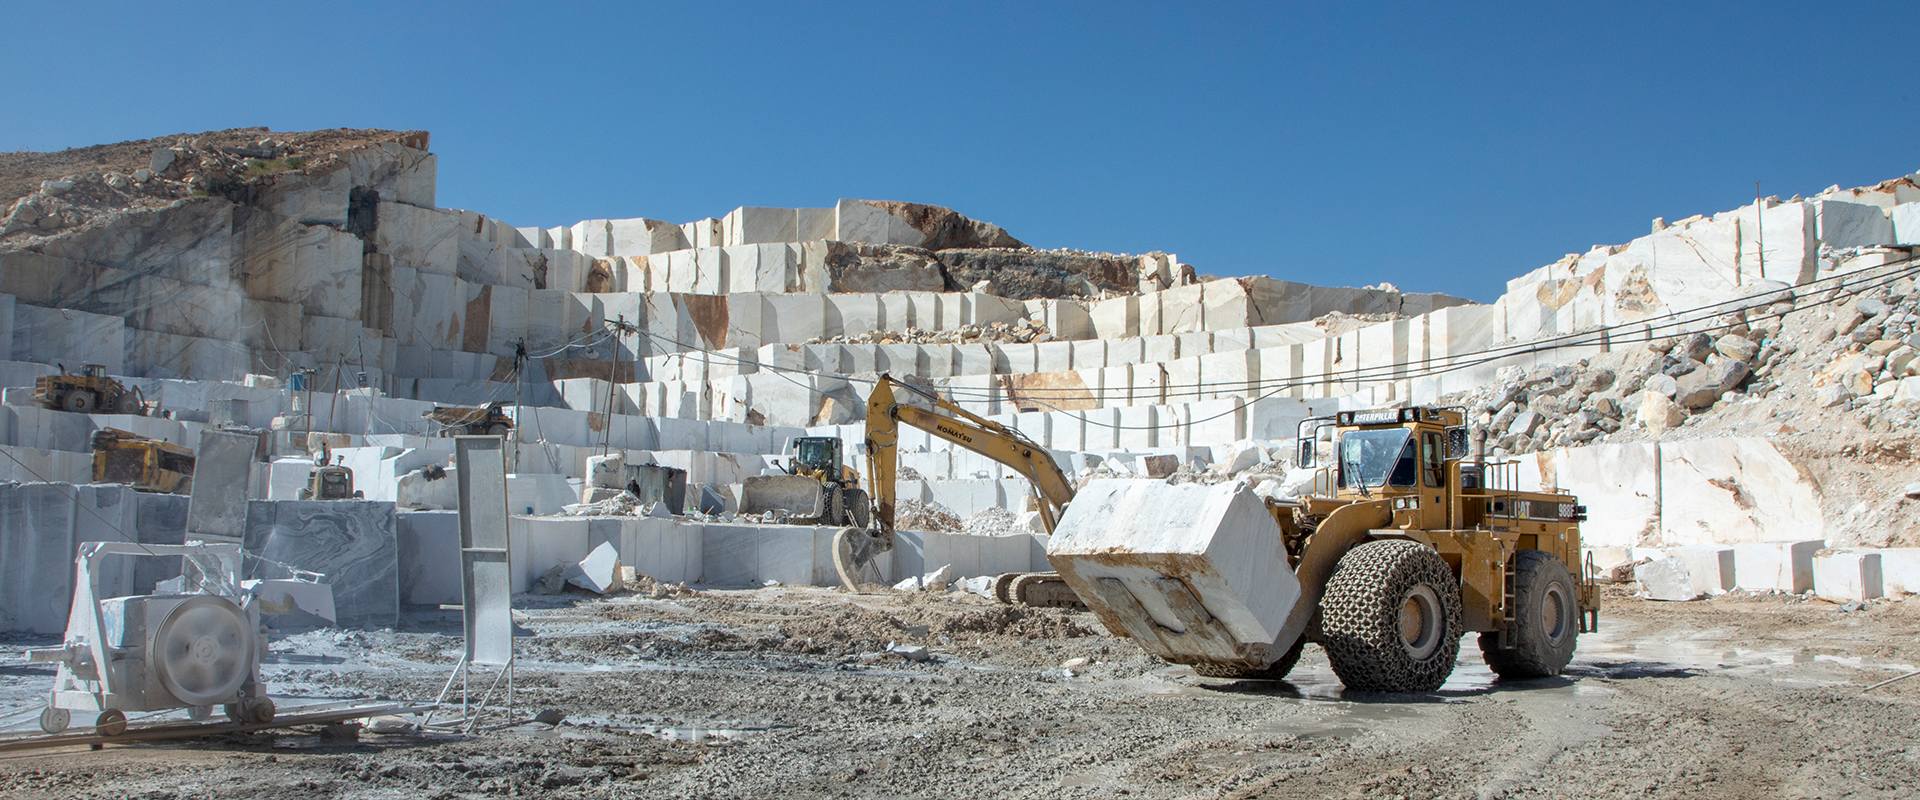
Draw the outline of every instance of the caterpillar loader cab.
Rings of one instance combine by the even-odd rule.
[[[1413,407],[1344,412],[1299,423],[1299,465],[1317,470],[1311,494],[1296,500],[1259,499],[1242,486],[1192,487],[1144,481],[1096,481],[1084,487],[1048,546],[1049,560],[1108,627],[1153,653],[1209,676],[1278,679],[1290,672],[1307,642],[1319,643],[1348,689],[1429,693],[1451,675],[1463,634],[1474,631],[1490,669],[1508,679],[1557,675],[1570,660],[1579,634],[1597,626],[1598,592],[1580,563],[1579,525],[1586,510],[1565,492],[1519,490],[1518,463],[1486,463],[1469,457],[1465,412],[1456,408]]]
[[[788,462],[780,467],[785,474],[748,477],[742,484],[741,512],[745,514],[774,513],[785,521],[797,524],[853,526],[864,529],[870,524],[871,508],[867,493],[858,487],[858,475],[844,460],[844,442],[839,437],[798,437],[792,440]]]

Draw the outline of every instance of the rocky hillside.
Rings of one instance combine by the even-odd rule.
[[[36,239],[99,225],[116,212],[140,209],[156,209],[190,197],[218,196],[247,204],[290,176],[316,177],[344,167],[344,152],[390,142],[425,151],[428,145],[427,132],[339,129],[276,134],[263,127],[175,135],[42,153],[0,153],[0,205],[8,212],[0,228],[0,243],[29,247]]]

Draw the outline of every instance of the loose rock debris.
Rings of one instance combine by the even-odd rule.
[[[785,587],[658,600],[619,597],[527,610],[516,703],[550,711],[538,724],[467,737],[363,728],[357,741],[331,741],[300,731],[172,745],[22,755],[0,761],[9,797],[38,798],[386,796],[465,797],[946,797],[953,796],[1178,797],[1475,796],[1898,797],[1920,779],[1901,732],[1920,725],[1920,683],[1906,680],[1861,693],[1920,660],[1920,615],[1912,604],[1880,602],[1843,615],[1832,605],[1737,593],[1690,605],[1654,604],[1611,592],[1601,632],[1587,635],[1566,678],[1509,684],[1493,681],[1469,651],[1451,682],[1431,697],[1345,695],[1314,646],[1287,682],[1203,679],[1105,636],[1087,612],[1004,607],[967,595],[866,595]],[[410,615],[403,631],[281,641],[274,651],[332,651],[340,664],[270,658],[268,681],[289,690],[367,697],[431,695],[449,667],[407,658],[406,652],[457,644],[458,615]],[[0,687],[23,708],[43,689],[38,676],[0,673]]]

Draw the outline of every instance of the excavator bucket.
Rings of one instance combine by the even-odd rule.
[[[1148,652],[1179,664],[1236,664],[1259,670],[1280,659],[1294,642],[1276,642],[1301,589],[1291,568],[1280,528],[1261,499],[1243,484],[1175,485],[1149,480],[1096,480],[1080,490],[1048,542],[1048,561],[1111,631],[1132,637]]]
[[[750,476],[743,482],[741,509],[742,514],[761,514],[778,511],[792,518],[818,518],[827,512],[821,480],[796,475]]]

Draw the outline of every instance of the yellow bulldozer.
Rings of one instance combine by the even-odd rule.
[[[1579,634],[1598,627],[1599,595],[1588,570],[1580,570],[1579,525],[1586,513],[1573,496],[1555,491],[1519,491],[1518,466],[1469,458],[1464,409],[1420,407],[1351,411],[1301,421],[1297,441],[1299,465],[1317,469],[1312,493],[1300,500],[1262,498],[1243,484],[1177,485],[1151,480],[1100,480],[1076,489],[1046,450],[1012,429],[882,375],[868,401],[867,446],[877,525],[837,532],[832,555],[844,583],[858,588],[893,544],[898,424],[905,423],[1007,465],[1034,482],[1054,572],[1002,576],[995,589],[1003,601],[1052,605],[1067,591],[1091,608],[1110,631],[1133,639],[1149,652],[1209,676],[1278,679],[1290,672],[1308,641],[1320,644],[1345,686],[1356,690],[1412,692],[1435,691],[1451,674],[1462,634],[1475,631],[1486,663],[1501,677],[1526,678],[1558,674],[1570,660]],[[898,402],[896,386],[921,396],[913,403]]]
[[[92,476],[95,483],[125,483],[138,491],[154,493],[185,493],[189,491],[196,460],[193,449],[159,440],[151,439],[120,429],[108,427],[95,432],[91,441],[93,454]]]
[[[147,415],[148,408],[138,387],[129,389],[117,380],[106,375],[102,365],[85,365],[78,374],[68,372],[63,368],[61,374],[36,377],[34,392],[29,396],[33,402],[45,408],[76,413],[94,413]]]

